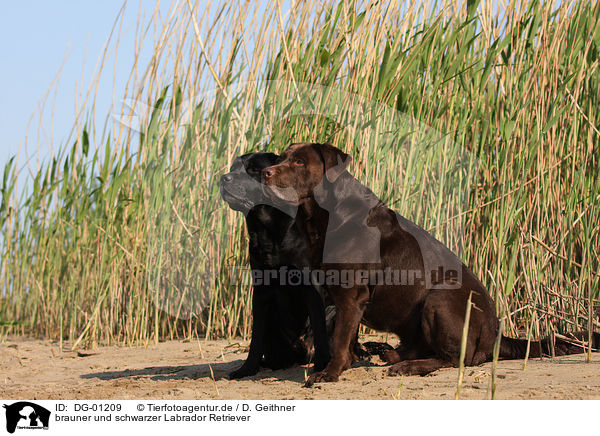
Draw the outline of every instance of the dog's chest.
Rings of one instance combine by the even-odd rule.
[[[278,228],[263,226],[258,227],[254,227],[250,234],[249,250],[252,263],[259,265],[272,267],[289,266],[303,267],[308,265],[307,250],[307,244],[303,237],[291,226],[281,226]]]

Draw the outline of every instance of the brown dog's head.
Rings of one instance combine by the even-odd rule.
[[[288,203],[297,204],[312,196],[316,187],[326,182],[333,183],[346,170],[351,160],[350,156],[337,148],[329,144],[311,143],[298,143],[292,145],[281,154],[278,164],[264,169],[262,173],[262,180],[265,185],[265,191],[267,195]]]

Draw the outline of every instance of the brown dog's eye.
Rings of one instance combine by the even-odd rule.
[[[296,159],[294,162],[295,165],[298,166],[304,166],[304,161],[300,159]]]

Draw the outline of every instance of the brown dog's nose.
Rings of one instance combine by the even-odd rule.
[[[264,181],[268,181],[275,173],[275,170],[271,167],[267,168],[262,171],[262,176]]]

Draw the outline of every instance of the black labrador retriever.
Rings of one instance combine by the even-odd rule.
[[[253,321],[251,342],[247,359],[241,367],[229,375],[232,380],[256,374],[261,366],[273,369],[282,369],[297,364],[305,364],[314,359],[315,371],[322,371],[330,360],[327,323],[333,324],[335,312],[331,306],[326,320],[323,296],[312,285],[297,280],[300,269],[308,267],[307,242],[298,230],[298,224],[295,219],[295,208],[287,206],[276,207],[264,194],[261,183],[261,170],[276,163],[278,156],[271,153],[258,152],[236,157],[229,172],[221,177],[220,190],[221,195],[231,208],[245,214],[249,238],[249,255],[253,278],[253,290],[252,309]]]
[[[439,368],[458,365],[468,301],[472,303],[466,345],[465,364],[475,366],[491,359],[499,325],[492,299],[484,286],[472,271],[445,246],[426,231],[390,209],[372,192],[346,171],[351,157],[329,144],[301,143],[292,145],[282,153],[279,163],[263,170],[263,181],[267,195],[275,201],[299,208],[298,214],[310,241],[311,253],[311,267],[348,279],[348,272],[352,273],[353,283],[328,284],[327,289],[335,304],[337,313],[331,361],[323,372],[312,375],[307,384],[322,381],[337,381],[341,372],[352,364],[351,343],[356,328],[361,322],[376,330],[392,332],[400,336],[401,344],[397,349],[382,354],[383,359],[392,364],[390,374],[425,375]],[[527,340],[502,337],[500,358],[521,358],[525,356]],[[583,352],[582,347],[559,338],[554,345],[556,355]],[[531,342],[531,357],[548,353],[551,345],[547,339]],[[599,348],[600,335],[594,332],[592,347]],[[586,339],[587,331],[573,334],[576,339]]]

